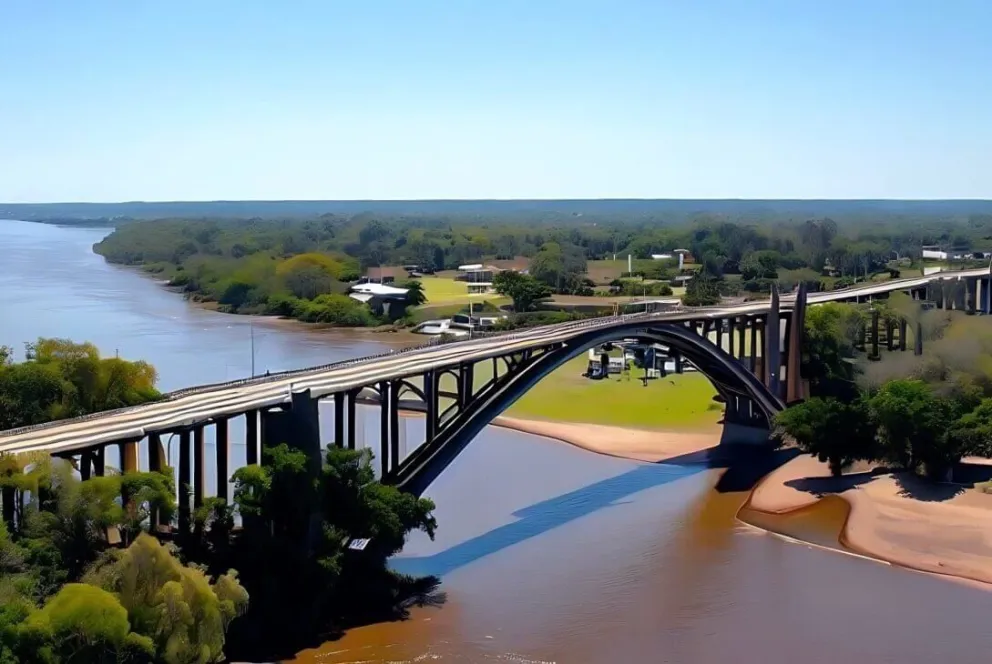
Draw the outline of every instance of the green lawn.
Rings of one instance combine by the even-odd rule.
[[[707,377],[695,372],[649,380],[646,387],[642,383],[643,370],[634,368],[629,377],[613,375],[604,380],[592,380],[582,377],[588,361],[585,353],[559,368],[536,385],[504,413],[515,417],[566,422],[577,422],[654,429],[691,429],[713,424],[722,417],[723,406],[712,400],[716,393]],[[477,386],[485,383],[490,378],[492,363],[488,361],[476,364],[475,379]],[[442,391],[455,390],[452,376],[443,376],[441,384]],[[451,402],[443,399],[442,410]]]
[[[474,300],[481,301],[485,296],[478,295],[472,296],[468,295],[466,282],[459,281],[449,278],[434,276],[424,276],[420,280],[429,305],[467,303]]]

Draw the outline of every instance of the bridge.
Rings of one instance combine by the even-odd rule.
[[[439,343],[303,370],[181,390],[152,403],[8,431],[0,431],[0,453],[44,452],[73,461],[83,478],[105,473],[106,448],[117,445],[121,470],[160,470],[169,464],[161,439],[168,434],[179,437],[178,482],[181,487],[178,513],[180,529],[189,527],[192,507],[202,506],[206,494],[205,431],[211,426],[216,440],[216,485],[221,496],[229,499],[229,423],[243,416],[248,464],[258,464],[263,446],[286,442],[306,452],[314,472],[320,468],[322,448],[318,404],[323,399],[333,400],[333,444],[353,449],[358,445],[356,405],[373,400],[381,405],[378,456],[382,480],[419,495],[490,421],[556,367],[602,343],[630,338],[665,345],[680,367],[684,358],[709,378],[726,404],[724,441],[733,442],[766,441],[772,418],[787,404],[803,399],[807,389],[799,373],[806,306],[834,301],[859,302],[900,291],[943,308],[992,314],[992,274],[985,268],[880,282],[837,291],[807,294],[802,285],[796,294],[781,297],[774,291],[769,301],[589,319],[462,341]],[[403,408],[421,410],[426,414],[426,439],[408,454],[401,454],[399,412]],[[907,321],[885,330],[889,350],[907,350]],[[877,310],[868,329],[876,356],[881,335]],[[914,352],[922,353],[922,335],[915,329]],[[148,455],[144,463],[138,458],[141,449]],[[3,500],[4,512],[13,501]]]

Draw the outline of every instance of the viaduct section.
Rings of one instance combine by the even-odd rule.
[[[286,443],[307,453],[313,474],[319,472],[324,440],[345,448],[372,446],[379,461],[382,480],[419,495],[492,419],[558,366],[600,344],[627,338],[664,345],[679,371],[686,360],[707,376],[726,403],[725,441],[750,442],[766,440],[771,418],[789,403],[803,399],[809,390],[800,373],[806,306],[833,301],[858,302],[900,291],[938,307],[990,314],[992,283],[988,269],[888,281],[841,291],[808,294],[802,285],[795,295],[781,296],[776,292],[765,302],[593,319],[450,343],[438,344],[260,378],[182,390],[154,403],[41,425],[0,432],[0,453],[42,451],[72,461],[84,479],[107,472],[106,449],[116,447],[121,471],[161,470],[169,466],[164,439],[178,439],[179,530],[190,529],[192,510],[202,505],[207,494],[206,432],[212,433],[217,493],[227,500],[231,468],[230,447],[232,423],[244,431],[247,464],[259,464],[264,447]],[[889,350],[907,350],[909,334],[906,320],[882,322],[874,310],[863,338],[877,357],[882,339]],[[410,452],[400,449],[400,410],[419,409],[425,413],[425,440]],[[359,440],[360,403],[380,403],[378,441]],[[321,432],[318,404],[322,399],[333,402],[332,431]],[[922,353],[920,329],[915,330],[914,352]],[[4,515],[14,506],[8,496],[2,496]]]

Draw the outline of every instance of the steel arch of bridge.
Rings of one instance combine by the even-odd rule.
[[[487,425],[543,378],[568,361],[605,342],[628,339],[660,343],[681,354],[709,379],[728,403],[728,421],[767,429],[771,421],[785,406],[781,398],[774,394],[742,363],[695,331],[676,323],[652,324],[630,323],[579,333],[565,342],[552,347],[545,347],[524,355],[506,375],[495,377],[493,382],[468,399],[456,415],[433,432],[428,424],[428,439],[397,466],[390,468],[382,480],[416,494],[421,494]],[[427,404],[428,419],[432,418],[431,405]]]

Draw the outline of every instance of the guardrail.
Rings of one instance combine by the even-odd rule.
[[[669,319],[674,315],[706,315],[718,312],[728,312],[728,306],[715,305],[704,307],[685,307],[673,312],[612,314],[517,330],[474,333],[471,339],[432,337],[426,343],[397,350],[392,349],[374,355],[348,359],[314,367],[282,371],[263,376],[251,377],[180,389],[163,395],[156,403],[171,401],[197,394],[204,394],[249,385],[259,385],[351,367],[383,358],[422,352],[436,347],[461,344],[469,347],[477,344],[479,340],[496,339],[510,341],[531,337],[538,338],[550,331],[564,332],[572,328],[580,329],[626,322],[642,318],[649,320],[659,319],[663,321]],[[0,431],[0,438],[32,430],[41,430],[62,425],[68,421],[84,422],[111,414],[124,414],[141,408],[148,404],[142,404],[109,411],[102,411],[72,418]],[[898,282],[910,282],[930,278],[940,279],[940,272],[928,275],[872,284],[863,284],[840,291],[828,291],[823,294],[856,293],[860,289],[882,287],[889,285],[897,286]],[[760,301],[735,306],[744,309],[749,307],[760,308]],[[782,305],[791,304],[791,296],[783,296]]]

